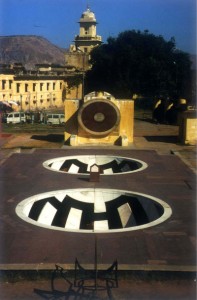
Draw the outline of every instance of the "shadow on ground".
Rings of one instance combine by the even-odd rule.
[[[42,300],[43,299],[63,299],[75,299],[79,300],[86,299],[94,299],[101,300],[105,299],[114,300],[114,298],[111,292],[111,291],[110,287],[104,294],[102,290],[101,295],[97,295],[101,293],[99,291],[91,290],[89,287],[88,292],[86,292],[84,287],[77,288],[79,289],[77,290],[73,289],[72,287],[73,286],[69,287],[67,291],[53,290],[48,290],[34,289],[34,293],[40,296]]]
[[[172,143],[177,144],[179,142],[178,137],[179,136],[144,136],[145,139],[149,142],[157,142],[168,143]]]
[[[32,135],[31,138],[32,139],[36,140],[45,141],[57,143],[63,142],[64,140],[64,135],[62,134],[49,134],[47,135]]]
[[[43,299],[76,299],[80,300],[84,299],[95,299],[100,300],[105,299],[114,300],[114,298],[112,294],[113,283],[112,283],[108,280],[104,280],[102,281],[102,285],[98,285],[96,289],[93,277],[93,284],[91,279],[87,283],[85,280],[81,280],[75,285],[72,281],[65,277],[64,276],[64,281],[60,281],[60,277],[58,280],[56,285],[53,277],[51,280],[51,290],[39,289],[34,288],[34,293],[38,295]]]
[[[154,124],[156,124],[156,122],[154,122],[152,118],[146,117],[135,117],[135,120],[146,122]]]
[[[65,291],[55,290],[48,290],[34,289],[34,293],[38,295],[43,299],[83,299],[78,297],[80,297],[80,294],[73,290],[72,287],[70,288],[68,288],[68,290],[64,292]]]

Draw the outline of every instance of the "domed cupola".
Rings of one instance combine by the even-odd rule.
[[[84,22],[92,21],[90,22],[94,21],[96,22],[95,14],[92,12],[91,11],[89,7],[88,6],[86,11],[82,13],[80,21],[81,22],[86,21]]]

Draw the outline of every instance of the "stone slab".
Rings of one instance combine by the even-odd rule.
[[[16,215],[15,210],[17,204],[28,197],[49,191],[74,188],[111,188],[132,191],[151,195],[167,202],[171,207],[173,212],[171,218],[157,226],[145,229],[121,233],[97,233],[98,264],[105,265],[117,259],[119,264],[119,269],[140,270],[175,270],[194,271],[196,266],[196,176],[176,155],[160,155],[156,152],[151,150],[133,150],[127,149],[123,150],[103,149],[68,149],[57,150],[38,149],[31,153],[15,153],[9,157],[1,164],[0,175],[0,242],[1,246],[0,257],[0,269],[17,268],[25,265],[26,269],[37,268],[41,269],[53,268],[55,263],[59,263],[72,269],[76,256],[83,265],[94,265],[94,256],[95,238],[94,234],[63,232],[42,228],[25,222]],[[116,155],[143,160],[148,164],[148,168],[142,171],[131,174],[100,176],[100,182],[89,182],[88,176],[77,174],[70,174],[54,172],[44,168],[42,164],[45,160],[63,156],[74,155]]]

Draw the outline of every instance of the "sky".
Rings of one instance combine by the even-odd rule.
[[[97,21],[97,34],[102,36],[102,41],[106,44],[108,36],[117,37],[119,33],[128,30],[138,30],[142,31],[146,30],[155,35],[162,35],[167,42],[171,37],[175,37],[176,47],[181,50],[192,54],[196,54],[196,0],[0,0],[0,36],[19,35],[38,35],[44,37],[57,46],[67,49],[74,39],[75,35],[79,34],[79,20],[82,14],[86,9],[88,5],[95,14]]]

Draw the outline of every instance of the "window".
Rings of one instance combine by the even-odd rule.
[[[33,83],[33,90],[35,93],[36,89],[36,83]]]
[[[85,33],[86,36],[88,33],[88,27],[84,27]]]
[[[6,89],[5,88],[6,82],[6,80],[2,80],[2,90]]]
[[[47,90],[49,90],[50,84],[51,83],[47,83]]]
[[[55,90],[55,81],[53,84],[53,90]]]
[[[16,86],[17,93],[20,93],[20,83],[17,83]]]
[[[25,84],[25,92],[28,92],[28,84]]]
[[[43,89],[43,83],[40,83],[40,91],[44,90]]]
[[[12,80],[9,80],[9,89],[13,88],[12,87]]]

